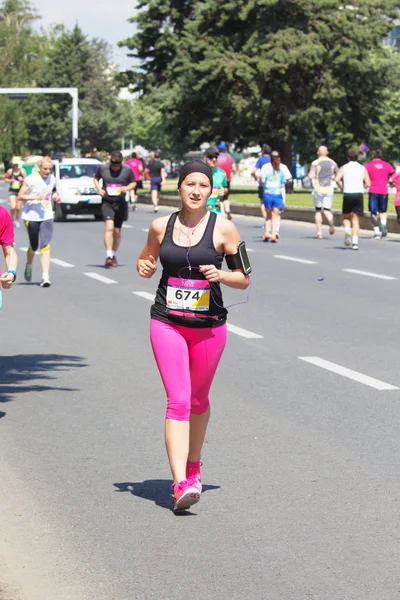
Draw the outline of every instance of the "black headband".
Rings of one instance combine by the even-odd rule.
[[[189,174],[194,173],[202,173],[207,176],[210,182],[211,187],[213,187],[213,178],[212,180],[213,174],[212,169],[205,163],[199,160],[194,160],[183,165],[181,169],[179,174],[178,189],[179,189],[183,181]]]

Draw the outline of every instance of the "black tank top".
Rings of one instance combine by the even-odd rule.
[[[217,269],[221,269],[224,255],[216,250],[213,241],[213,235],[217,214],[210,212],[208,222],[201,240],[189,248],[177,245],[173,239],[174,226],[179,212],[172,214],[167,224],[165,235],[160,248],[160,259],[163,269],[154,304],[151,309],[151,317],[162,322],[197,328],[222,326],[226,321],[227,311],[223,306],[223,302],[220,283],[209,283],[198,269],[200,265],[210,264],[215,265]],[[188,260],[192,268],[189,267]]]
[[[18,192],[21,187],[22,187],[22,183],[18,180],[18,177],[23,173],[20,171],[17,173],[12,172],[11,176],[10,177],[12,181],[10,184],[9,191],[12,192]],[[18,183],[18,187],[12,187],[13,184],[15,184]]]

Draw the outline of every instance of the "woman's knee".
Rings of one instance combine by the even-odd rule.
[[[206,397],[192,397],[191,400],[191,413],[196,415],[200,415],[205,413],[208,409],[210,405],[210,404],[208,396]]]
[[[183,398],[175,397],[169,397],[167,403],[166,418],[181,421],[189,421],[190,419],[191,410],[190,401]]]

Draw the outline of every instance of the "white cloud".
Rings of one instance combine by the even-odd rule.
[[[91,37],[103,38],[112,46],[115,60],[123,69],[129,67],[132,61],[126,57],[126,49],[117,47],[118,42],[134,34],[135,29],[133,24],[128,23],[128,19],[134,15],[135,11],[134,0],[104,0],[100,3],[93,0],[68,0],[64,2],[59,2],[52,0],[32,0],[42,17],[41,24],[46,27],[53,23],[62,23],[68,28],[72,28],[77,22],[84,33]]]

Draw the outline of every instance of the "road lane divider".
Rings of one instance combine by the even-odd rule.
[[[20,251],[27,252],[28,250],[28,248],[26,247],[20,247],[19,249]],[[36,255],[40,255],[40,251],[36,251],[35,254]]]
[[[374,278],[385,280],[397,280],[397,278],[395,277],[378,274],[366,271],[359,270],[353,269],[342,269],[342,271],[354,274],[371,277]]]
[[[149,229],[143,228],[142,231],[148,233],[149,231]]]
[[[130,228],[130,229],[134,228],[134,226],[127,224],[123,223],[122,226],[122,228]]]
[[[67,268],[72,268],[75,266],[71,264],[62,260],[54,258],[51,258],[50,261],[52,263],[59,266]]]
[[[312,356],[310,357],[297,357],[301,360],[313,365],[350,379],[357,382],[368,386],[380,391],[398,390],[400,388],[397,387],[379,380],[363,374],[326,360],[319,357]]]
[[[315,265],[318,264],[317,262],[309,260],[292,257],[284,255],[274,255],[274,257],[279,259],[284,260],[300,263],[305,264],[311,264]]]
[[[106,284],[116,284],[119,282],[117,281],[112,279],[98,274],[93,272],[85,272],[87,273],[82,273],[86,276],[99,281]]]
[[[263,336],[242,328],[236,326],[231,324],[232,323],[227,323],[227,328],[230,332],[240,336],[247,339],[263,339]],[[137,291],[139,292],[132,292],[132,294],[141,297],[150,301],[154,303],[155,295],[147,292]]]
[[[133,292],[133,294],[153,302],[155,298],[155,295],[147,292]]]

